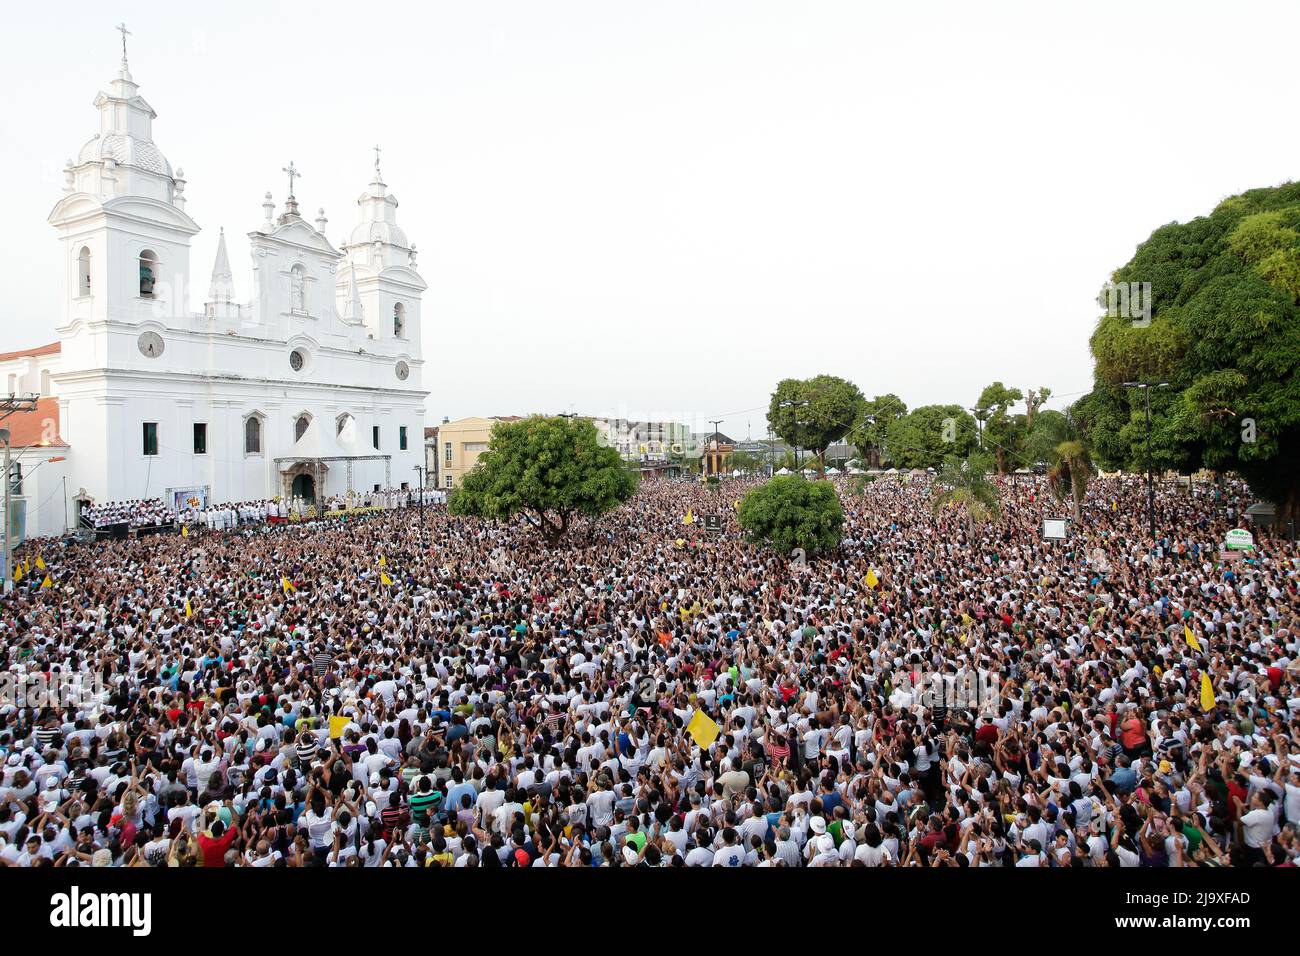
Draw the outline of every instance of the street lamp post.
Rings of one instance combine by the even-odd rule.
[[[424,521],[425,487],[425,475],[424,468],[419,465],[415,465],[412,470],[416,470],[420,480],[419,501],[419,519],[421,527],[422,541],[424,537]]]
[[[3,589],[6,594],[13,589],[12,570],[11,537],[12,520],[11,515],[11,496],[12,484],[10,479],[11,465],[11,435],[9,429],[0,427],[0,440],[4,446],[4,524],[3,547],[4,556],[3,573]]]
[[[794,425],[794,433],[796,437],[794,450],[796,473],[800,473],[800,462],[799,457],[800,445],[797,440],[798,430],[800,424],[799,420],[798,409],[805,407],[810,403],[806,400],[789,399],[778,404],[778,408],[787,408],[795,410]]]
[[[1168,387],[1170,383],[1166,381],[1158,382],[1143,382],[1133,381],[1123,383],[1124,387],[1141,389],[1144,396],[1145,413],[1146,449],[1145,453],[1146,461],[1146,474],[1148,498],[1149,527],[1153,549],[1156,541],[1156,534],[1154,500],[1154,490],[1151,455],[1151,428],[1150,389]]]
[[[713,472],[716,476],[719,470],[719,451],[720,447],[718,426],[720,425],[721,420],[709,420],[715,426],[713,440]]]

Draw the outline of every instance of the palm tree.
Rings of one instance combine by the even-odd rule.
[[[1000,516],[997,489],[987,479],[984,467],[978,462],[971,460],[960,462],[950,458],[945,464],[937,479],[942,489],[933,500],[933,512],[938,515],[946,508],[962,508],[966,513],[969,533],[973,539],[978,525],[997,521]]]
[[[1069,496],[1072,504],[1072,518],[1077,523],[1081,517],[1081,507],[1088,483],[1094,469],[1090,454],[1084,443],[1076,437],[1056,444],[1051,450],[1051,462],[1047,475],[1050,489],[1056,498],[1063,501]]]

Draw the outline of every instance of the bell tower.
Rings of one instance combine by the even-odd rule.
[[[76,354],[84,336],[67,336],[77,323],[89,323],[97,332],[123,326],[181,327],[189,323],[190,240],[200,229],[185,211],[183,171],[174,169],[153,141],[152,124],[157,114],[139,92],[127,60],[126,39],[129,34],[124,25],[118,28],[122,35],[122,58],[117,75],[93,101],[99,113],[99,130],[64,167],[64,193],[47,220],[58,231],[65,267],[66,280],[59,327],[70,369],[81,365]],[[134,347],[135,335],[123,334],[119,343],[113,336],[94,345],[92,365],[110,364],[120,346]]]
[[[373,181],[357,200],[361,217],[343,248],[346,263],[339,277],[339,313],[350,321],[364,324],[371,338],[388,345],[393,354],[406,354],[417,360],[420,356],[420,299],[427,285],[416,269],[416,249],[397,223],[396,211],[399,201],[388,191],[380,170],[380,148],[376,145]]]

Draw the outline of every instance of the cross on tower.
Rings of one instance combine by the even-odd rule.
[[[116,26],[115,29],[122,34],[122,43],[123,59],[127,59],[127,36],[131,35],[131,31],[128,30],[123,22]]]
[[[375,152],[376,156],[375,165],[378,170],[380,163],[380,155],[381,149],[377,144],[373,148]]]
[[[300,173],[295,167],[292,159],[288,166],[281,169],[289,176],[289,196],[293,197],[293,184],[295,177],[300,177]]]

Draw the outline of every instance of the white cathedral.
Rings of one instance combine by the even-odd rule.
[[[419,487],[424,459],[420,299],[427,285],[416,270],[416,251],[396,221],[397,201],[382,181],[377,152],[373,180],[357,201],[359,220],[340,251],[326,239],[323,210],[313,225],[300,216],[289,164],[289,194],[280,212],[267,192],[263,220],[249,234],[253,276],[251,302],[236,302],[223,232],[202,313],[190,311],[190,240],[201,228],[186,212],[184,171],[174,170],[152,139],[155,113],[131,77],[124,49],[119,74],[93,102],[100,115],[99,130],[66,165],[64,193],[50,214],[66,275],[54,344],[0,355],[0,371],[11,394],[40,393],[36,412],[16,412],[3,423],[14,434],[15,489],[25,506],[27,535],[54,534],[75,523],[81,505],[160,497],[170,506],[294,497],[309,499],[380,488]]]

